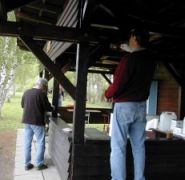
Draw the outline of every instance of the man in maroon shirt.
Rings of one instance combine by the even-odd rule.
[[[113,82],[106,91],[105,95],[108,99],[112,99],[115,104],[114,108],[113,117],[112,129],[111,142],[111,170],[112,180],[126,180],[126,152],[127,138],[129,137],[131,143],[134,160],[134,180],[145,180],[144,174],[145,160],[145,147],[144,143],[145,139],[146,111],[146,101],[148,97],[155,66],[149,51],[145,48],[148,44],[149,35],[148,32],[142,29],[133,29],[130,34],[128,53],[124,56],[122,58],[115,72]]]

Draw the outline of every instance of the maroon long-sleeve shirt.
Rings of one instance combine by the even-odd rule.
[[[139,101],[143,101],[147,99],[149,95],[149,92],[152,79],[154,71],[155,64],[150,54],[147,50],[142,50],[134,52],[130,53],[126,54],[128,55],[123,56],[117,68],[116,69],[113,82],[105,92],[105,96],[108,98],[113,98],[114,103],[115,102],[123,102],[134,101],[138,102]]]

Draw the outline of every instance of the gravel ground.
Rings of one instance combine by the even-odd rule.
[[[16,145],[16,131],[14,130],[8,130],[0,132],[0,180],[13,180],[14,166],[15,151]]]

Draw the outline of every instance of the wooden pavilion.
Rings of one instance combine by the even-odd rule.
[[[129,30],[137,26],[142,26],[146,28],[150,31],[151,50],[156,58],[158,65],[158,72],[155,77],[158,81],[158,90],[154,97],[159,101],[151,101],[156,107],[154,111],[156,114],[162,111],[167,110],[175,111],[181,120],[185,115],[185,75],[184,71],[185,47],[184,35],[185,29],[185,2],[181,1],[163,0],[158,1],[132,0],[119,0],[115,1],[101,0],[4,0],[0,0],[0,35],[17,37],[17,42],[20,48],[31,51],[38,58],[45,68],[39,75],[49,79],[54,76],[53,103],[57,108],[58,101],[59,83],[68,92],[75,102],[73,116],[68,115],[65,109],[58,109],[53,115],[50,131],[50,152],[53,160],[59,171],[62,180],[106,180],[110,179],[109,154],[110,154],[109,137],[93,129],[85,129],[86,96],[87,76],[88,72],[98,73],[110,83],[107,73],[112,75],[123,53],[110,44],[119,44],[126,41]],[[147,179],[152,180],[172,179],[176,178],[181,179],[185,179],[185,142],[181,140],[168,141],[164,140],[146,140],[147,151],[146,174]],[[72,84],[68,78],[63,73],[67,71],[76,71],[76,85]],[[130,153],[128,153],[128,179],[131,179],[133,175],[132,166]],[[16,22],[7,21],[7,13],[15,10]],[[64,121],[73,123],[72,133],[64,131],[68,126]],[[56,118],[59,111],[63,120]],[[110,113],[110,111],[102,110],[102,114]],[[165,93],[169,93],[168,98]]]

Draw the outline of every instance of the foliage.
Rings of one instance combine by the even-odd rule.
[[[97,74],[91,73],[93,74],[88,74],[87,89],[87,100],[91,103],[97,103],[106,102],[106,100],[104,95],[106,88],[107,90],[108,84],[105,79],[100,75],[102,74]]]
[[[37,60],[33,55],[31,52],[24,51],[20,50],[18,50],[19,52],[19,54],[17,55],[20,60],[20,62],[18,66],[17,67],[16,75],[15,78],[15,82],[16,90],[21,92],[22,91],[31,87],[32,87],[39,73],[39,64]]]
[[[20,50],[17,46],[17,40],[16,38],[4,37],[0,37],[0,55],[1,53],[0,60],[0,111],[0,115],[1,113],[1,109],[4,103],[7,98],[9,99],[13,91],[17,90],[15,89],[17,88],[22,91],[26,88],[31,86],[33,84],[34,78],[38,73],[38,63],[35,57],[29,52]],[[14,21],[15,17],[13,13],[9,13],[9,20]],[[32,79],[29,82],[28,79]],[[15,87],[15,83],[16,81],[16,85]]]
[[[87,79],[87,106],[93,106],[97,107],[98,105],[106,107],[111,107],[111,104],[107,102],[106,97],[105,99],[104,93],[107,88],[109,85],[107,81],[99,74],[89,73]],[[74,72],[67,72],[66,75],[69,80],[75,85],[76,77]],[[66,92],[65,93],[65,100],[66,98],[72,102],[72,100]],[[109,75],[110,77],[108,78],[111,78],[111,76]],[[93,105],[94,104],[96,105]]]
[[[0,55],[1,53],[0,60],[0,98],[1,96],[0,103],[0,110],[3,105],[6,98],[12,86],[14,80],[15,74],[16,69],[18,62],[16,54],[16,46],[15,39],[13,38],[4,37],[0,37],[1,41],[0,46]]]

